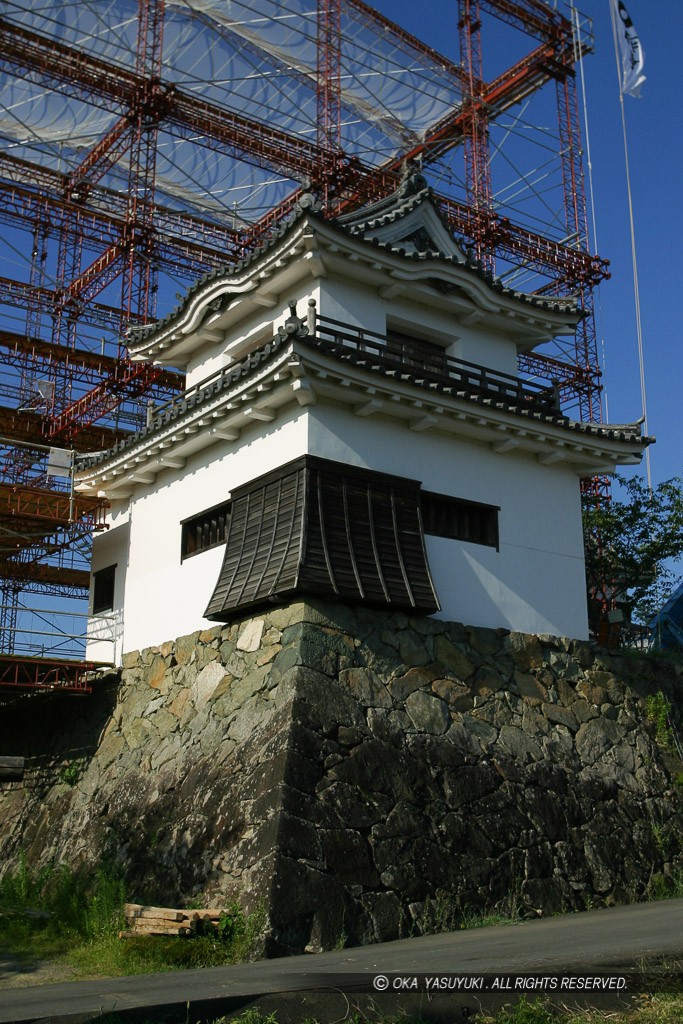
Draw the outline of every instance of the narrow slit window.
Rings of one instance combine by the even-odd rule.
[[[226,543],[230,519],[231,503],[224,503],[218,506],[208,509],[186,520],[181,523],[181,561],[187,558]]]
[[[424,534],[489,546],[499,548],[498,521],[499,507],[465,500],[428,492],[421,492],[421,506]]]

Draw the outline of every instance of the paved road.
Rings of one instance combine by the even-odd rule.
[[[322,1020],[342,1020],[347,1005],[367,1004],[370,997],[388,1009],[400,1006],[434,1020],[462,1020],[480,1005],[476,994],[406,997],[373,992],[372,979],[379,973],[408,976],[414,973],[450,972],[484,974],[624,971],[663,961],[673,970],[683,971],[683,898],[554,917],[507,927],[491,927],[243,965],[42,986],[0,992],[0,1022],[44,1022],[79,1024],[102,1012],[116,1012],[122,1019],[183,1024],[240,1012],[249,1005],[257,1005],[265,1012],[277,1010],[279,1023],[316,1014]],[[497,1002],[510,1001],[509,995]]]

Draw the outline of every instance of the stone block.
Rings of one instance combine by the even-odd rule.
[[[332,781],[330,785],[320,794],[316,802],[321,804],[333,817],[338,828],[345,827],[356,829],[367,829],[385,820],[392,806],[392,799],[386,795],[366,792],[353,785],[339,781]]]
[[[254,652],[258,650],[260,646],[263,633],[265,626],[265,622],[263,618],[256,618],[247,622],[244,626],[236,642],[236,649],[245,652]]]
[[[211,661],[200,671],[190,689],[190,697],[197,712],[201,711],[211,699],[220,684],[225,680],[228,675],[225,667],[217,661]]]
[[[477,738],[484,748],[495,743],[498,738],[498,730],[474,715],[463,716],[462,723],[466,730],[472,735]]]
[[[512,632],[505,638],[504,648],[511,656],[517,668],[523,672],[527,672],[531,669],[542,667],[546,661],[543,649],[537,637],[519,632]]]
[[[558,680],[575,681],[581,677],[581,671],[576,661],[565,652],[550,651],[548,657],[548,662],[551,669],[558,679]]]
[[[323,843],[316,827],[310,822],[283,810],[279,816],[279,826],[277,838],[277,844],[281,853],[301,861],[309,861],[316,862],[317,867],[324,868],[324,860]]]
[[[178,718],[169,711],[161,707],[151,718],[152,723],[159,733],[160,737],[163,738],[176,730],[180,724]]]
[[[443,785],[445,800],[449,810],[457,810],[463,806],[475,803],[498,788],[503,780],[494,766],[480,763],[476,765],[467,765],[454,769],[447,769],[443,775]]]
[[[383,942],[402,937],[401,932],[401,921],[402,917],[400,900],[396,894],[392,892],[365,893],[361,898],[361,903],[368,913],[372,922],[373,934],[373,942]]]
[[[405,732],[387,709],[370,707],[367,713],[367,722],[370,732],[381,741],[398,747],[405,742]],[[411,721],[407,720],[408,727],[411,727]]]
[[[144,746],[152,732],[152,725],[148,720],[139,718],[133,720],[121,729],[127,746],[132,750],[136,750]]]
[[[267,647],[259,653],[256,660],[256,664],[259,666],[266,665],[272,662],[283,647],[278,643],[275,643]]]
[[[402,660],[405,664],[412,667],[425,665],[432,661],[432,657],[427,646],[426,638],[408,630],[404,630],[399,635],[399,653]]]
[[[581,699],[574,702],[571,706],[572,712],[580,723],[584,723],[597,716],[597,709],[591,705],[584,699]]]
[[[431,684],[432,692],[457,710],[458,709],[457,702],[468,696],[470,692],[470,688],[466,684],[448,679],[436,679]]]
[[[357,701],[367,706],[388,708],[392,707],[392,700],[388,689],[374,671],[364,668],[353,668],[342,670],[339,674],[340,685],[346,688],[351,696]]]
[[[527,673],[515,670],[513,678],[519,695],[533,703],[540,703],[548,700],[548,690],[533,676]]]
[[[324,861],[327,870],[337,882],[362,886],[363,889],[375,889],[379,883],[379,875],[371,859],[369,846],[366,838],[354,829],[343,828],[323,832],[321,837]]]
[[[413,667],[399,674],[394,675],[389,682],[391,697],[395,703],[402,704],[410,694],[420,689],[429,687],[439,673],[435,666],[425,666],[423,667]]]
[[[571,732],[576,732],[579,727],[579,723],[572,711],[560,705],[545,703],[542,706],[543,713],[549,722],[565,725]]]
[[[501,651],[504,639],[507,634],[505,630],[497,630],[479,627],[467,626],[466,633],[469,644],[475,651],[482,655],[490,657],[494,656]]]
[[[163,766],[175,760],[182,755],[183,747],[183,740],[180,734],[176,732],[157,747],[151,758],[151,767],[153,771],[157,771]]]
[[[607,691],[602,687],[593,683],[587,679],[583,679],[578,682],[577,688],[587,701],[599,708],[607,699]]]
[[[340,937],[346,902],[342,886],[327,872],[323,872],[279,854],[275,859],[272,871],[272,883],[269,916],[271,930],[268,937],[267,956],[281,955],[306,949],[317,951],[334,948]]]
[[[577,699],[578,695],[576,690],[564,676],[560,676],[557,680],[557,691],[560,703],[567,707],[571,706]]]
[[[435,640],[435,660],[458,679],[467,680],[475,672],[475,665],[463,652],[460,648],[445,635],[438,635]]]
[[[503,687],[503,680],[500,674],[494,668],[485,665],[476,670],[474,676],[469,679],[469,683],[472,693],[478,696],[488,697],[495,693]]]
[[[407,697],[405,703],[405,709],[415,728],[419,731],[437,735],[444,733],[452,723],[448,707],[444,701],[421,690],[417,690]]]
[[[215,640],[220,637],[222,626],[214,626],[199,632],[198,639],[198,644],[210,644]]]
[[[349,727],[341,725],[338,729],[337,739],[339,743],[345,746],[350,747],[357,746],[368,733],[356,727]]]
[[[175,654],[177,665],[184,665],[191,661],[196,655],[196,646],[200,630],[177,639],[175,643]]]
[[[307,610],[306,605],[302,602],[296,602],[280,608],[273,609],[268,611],[267,616],[268,621],[271,627],[282,630],[294,623],[303,621]]]
[[[523,881],[521,889],[521,895],[526,905],[532,908],[542,916],[548,916],[559,913],[565,909],[565,892],[561,882],[553,878],[533,878]]]
[[[538,743],[521,729],[513,726],[503,726],[500,731],[499,741],[501,746],[510,754],[525,763],[530,760],[540,760],[542,756],[542,750]]]

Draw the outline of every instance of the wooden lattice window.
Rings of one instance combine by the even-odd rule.
[[[231,503],[227,502],[210,508],[186,520],[181,523],[181,561],[187,558],[223,544],[226,542],[230,519]]]
[[[412,335],[392,329],[387,329],[387,349],[389,353],[397,358],[406,367],[412,369],[425,369],[434,372],[443,372],[446,368],[446,354],[444,348],[440,345]]]
[[[499,507],[428,492],[421,492],[421,508],[424,534],[426,534],[499,548],[498,517]]]

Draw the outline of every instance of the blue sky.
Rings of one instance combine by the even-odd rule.
[[[630,0],[626,4],[644,49],[646,81],[640,99],[624,97],[629,150],[639,278],[649,431],[658,438],[651,451],[653,484],[683,472],[681,413],[683,366],[680,343],[681,329],[677,308],[681,289],[677,232],[681,232],[680,171],[682,161],[679,104],[677,98],[680,40],[683,36],[683,12],[678,0],[661,0],[656,4]],[[600,350],[604,339],[605,388],[610,422],[633,421],[641,415],[641,405],[628,205],[618,84],[608,0],[586,1],[579,10],[594,21],[595,51],[584,59],[584,66],[599,255],[611,260],[611,279],[603,283],[596,297],[596,323]],[[404,0],[376,2],[377,9],[455,60],[459,59],[456,6],[439,1],[419,5]],[[487,59],[494,74],[515,61],[497,50],[497,23],[488,17],[483,26],[484,77],[488,78]]]

